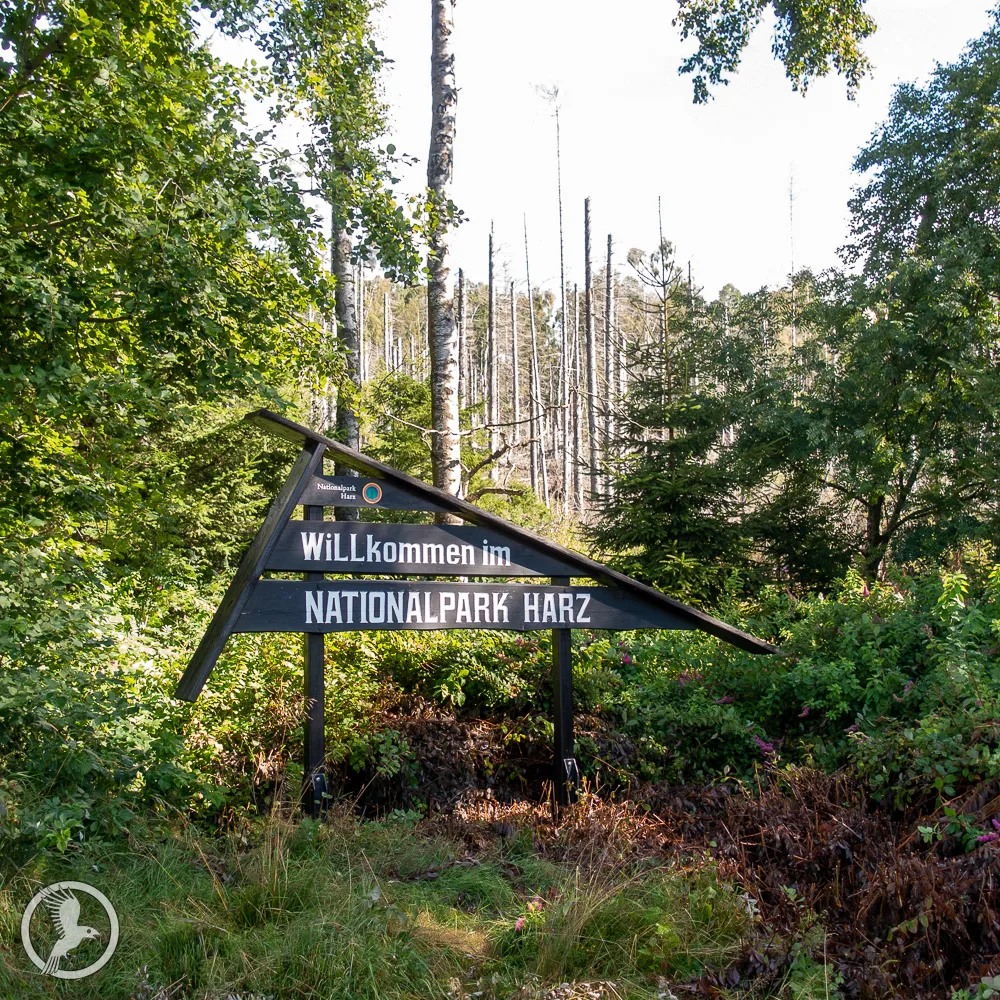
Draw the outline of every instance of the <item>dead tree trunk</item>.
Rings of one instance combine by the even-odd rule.
[[[391,369],[391,335],[390,312],[390,297],[387,290],[383,295],[383,362],[386,373]]]
[[[519,359],[519,350],[517,328],[517,307],[515,283],[511,281],[510,288],[511,331],[512,341],[512,384],[513,406],[513,440],[515,444],[520,443],[521,433],[520,421],[521,419]]]
[[[458,391],[458,341],[452,301],[448,297],[448,186],[452,178],[456,118],[457,90],[452,42],[454,0],[431,0],[432,30],[431,78],[432,84],[432,108],[431,133],[427,166],[427,186],[435,211],[429,232],[427,322],[431,369],[432,422],[432,464],[434,485],[457,496],[462,488]],[[460,520],[453,515],[443,515],[438,520],[444,523],[456,523]]]
[[[590,502],[594,501],[598,494],[598,444],[596,420],[596,401],[597,397],[596,382],[596,341],[594,320],[591,255],[590,198],[585,200],[584,236],[585,240],[585,310],[587,365],[587,407]]]
[[[573,446],[573,492],[576,509],[581,512],[584,508],[584,499],[581,478],[582,450],[581,446],[582,422],[580,383],[581,366],[579,328],[579,299],[578,286],[574,284],[574,319],[572,353],[572,424]]]
[[[539,470],[541,475],[542,495],[543,502],[547,505],[549,501],[547,466],[544,442],[544,429],[541,408],[540,377],[536,326],[533,308],[533,294],[530,279],[530,267],[526,219],[524,224],[525,240],[526,276],[527,280],[531,359],[530,380],[530,402],[532,450],[532,488],[538,493]]]
[[[489,454],[495,454],[499,447],[498,425],[499,421],[499,392],[496,314],[496,299],[494,277],[494,238],[491,223],[491,231],[489,237],[487,342],[487,423],[489,431]],[[498,479],[499,467],[494,461],[490,469],[491,478],[495,483]]]
[[[466,357],[466,317],[465,313],[466,303],[464,273],[461,267],[458,271],[457,295],[458,349],[459,381],[459,409],[467,405],[468,383],[468,375]]]
[[[557,149],[557,183],[559,218],[560,286],[561,320],[561,385],[560,400],[562,407],[560,414],[561,420],[563,459],[562,465],[563,483],[563,515],[568,516],[570,508],[570,459],[569,436],[569,340],[567,328],[566,278],[565,274],[563,208],[561,180],[561,141],[559,108],[557,103],[555,110]]]
[[[613,281],[612,277],[613,249],[612,234],[607,236],[607,252],[605,294],[604,338],[604,422],[602,448],[602,461],[603,475],[606,491],[610,480],[610,458],[613,429],[614,375],[613,310]]]

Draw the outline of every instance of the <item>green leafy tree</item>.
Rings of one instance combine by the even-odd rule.
[[[854,169],[866,177],[851,202],[853,243],[846,250],[850,262],[863,262],[869,275],[888,277],[897,263],[912,255],[931,258],[956,240],[969,247],[970,264],[980,264],[982,273],[996,273],[994,245],[1000,223],[1000,171],[995,154],[1000,117],[997,107],[1000,90],[1000,9],[993,11],[993,23],[981,37],[971,42],[956,63],[937,66],[925,87],[905,83],[896,89],[885,121],[857,157]]]
[[[880,574],[892,544],[915,528],[934,526],[942,539],[949,539],[948,523],[967,516],[984,531],[993,519],[997,495],[995,469],[1000,458],[998,447],[997,368],[991,359],[1000,329],[1000,308],[980,269],[966,250],[951,249],[930,260],[911,258],[900,265],[890,285],[871,287],[856,279],[836,278],[827,286],[825,299],[817,304],[827,331],[804,351],[806,391],[797,396],[788,393],[773,412],[775,439],[787,442],[784,466],[799,475],[810,466],[824,496],[824,506],[847,527],[868,577]]]
[[[5,482],[0,522],[15,535],[27,524],[63,524],[91,543],[108,535],[123,497],[137,502],[147,489],[141,457],[164,427],[194,421],[205,402],[258,396],[286,380],[288,367],[314,341],[300,317],[325,292],[315,250],[313,221],[282,158],[244,131],[238,74],[214,60],[197,39],[188,6],[167,2],[140,9],[97,1],[89,4],[8,4],[0,12],[0,34],[14,45],[14,60],[0,63],[0,363],[0,478]]]
[[[864,11],[865,0],[833,0],[829,3],[810,0],[679,0],[679,11],[673,23],[680,27],[682,40],[694,37],[698,48],[680,65],[680,72],[693,74],[694,103],[706,103],[710,96],[710,85],[728,84],[728,75],[736,72],[751,35],[772,8],[776,25],[771,48],[775,58],[782,62],[794,90],[805,92],[812,80],[826,76],[833,69],[847,80],[849,98],[853,97],[862,79],[870,72],[871,65],[861,45],[876,29],[875,21]]]

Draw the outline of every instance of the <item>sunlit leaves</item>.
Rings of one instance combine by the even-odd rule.
[[[684,0],[679,0],[679,12],[673,23],[680,27],[682,40],[694,37],[698,48],[681,63],[680,72],[693,74],[694,103],[706,103],[711,96],[710,85],[728,84],[728,77],[737,71],[751,35],[770,7],[774,7],[775,25],[772,47],[775,58],[783,63],[794,90],[805,92],[813,80],[826,76],[832,69],[845,78],[851,98],[872,67],[860,46],[875,31],[875,23],[864,11],[864,0]]]

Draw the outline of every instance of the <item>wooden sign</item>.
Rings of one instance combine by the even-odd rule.
[[[523,584],[470,584],[408,581],[299,581],[265,580],[257,584],[232,631],[237,632],[283,632],[318,633],[360,630],[407,630],[482,629],[528,631],[558,628],[613,629],[657,628],[666,629],[687,628],[687,623],[678,615],[611,588],[538,586]]]
[[[459,525],[377,524],[310,520],[287,522],[268,560],[267,569],[277,571],[318,572],[349,574],[469,576],[475,577],[570,576],[575,571],[568,564],[526,545],[518,538],[489,529]]]
[[[418,497],[383,479],[345,476],[314,476],[300,495],[300,503],[307,505],[355,508],[375,508],[417,511],[440,511],[446,509],[432,500]]]
[[[291,632],[305,635],[305,806],[314,816],[320,810],[325,788],[324,709],[325,633],[349,630],[457,629],[552,630],[554,751],[553,792],[556,803],[570,802],[580,775],[573,748],[572,629],[700,629],[752,654],[777,652],[773,646],[695,608],[689,607],[611,568],[532,533],[274,413],[262,409],[245,417],[250,423],[300,446],[301,452],[247,552],[176,688],[177,697],[193,701],[205,685],[229,636],[238,632]],[[402,525],[325,521],[324,507],[375,508],[448,512],[463,518],[465,525]],[[325,579],[323,573],[350,575],[485,577],[548,576],[553,585]],[[357,477],[321,475],[325,456],[359,473]],[[304,572],[305,580],[264,580],[262,574],[267,571]],[[572,577],[595,580],[600,586],[569,586]],[[299,505],[305,507],[305,521],[290,520]]]

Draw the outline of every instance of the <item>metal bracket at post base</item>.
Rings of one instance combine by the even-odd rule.
[[[563,758],[564,783],[565,793],[565,804],[571,804],[576,801],[580,785],[580,773],[577,759],[575,757]]]
[[[303,805],[308,815],[313,818],[319,818],[325,810],[328,798],[326,776],[321,771],[305,777],[303,791]]]

